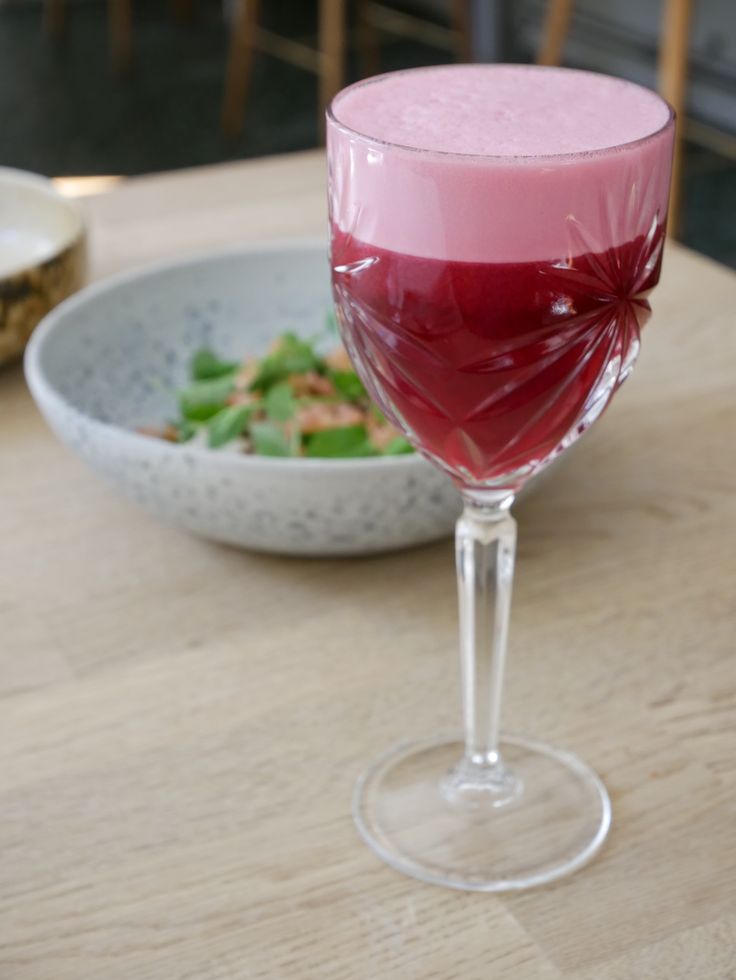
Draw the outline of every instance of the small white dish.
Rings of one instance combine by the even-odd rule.
[[[0,167],[0,364],[13,359],[21,353],[32,330],[46,313],[82,285],[86,269],[85,230],[81,214],[75,203],[63,197],[48,179],[38,175],[11,168]]]

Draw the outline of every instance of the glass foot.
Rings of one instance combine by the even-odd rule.
[[[373,851],[393,868],[424,881],[460,889],[492,892],[523,889],[549,882],[579,869],[595,855],[606,837],[611,821],[611,804],[605,788],[595,773],[573,755],[524,738],[505,736],[499,746],[505,766],[483,785],[468,785],[467,774],[458,764],[464,750],[460,740],[435,739],[397,746],[361,776],[355,789],[353,813],[359,832]]]

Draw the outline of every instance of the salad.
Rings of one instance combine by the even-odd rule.
[[[194,439],[215,450],[225,447],[238,452],[267,456],[352,458],[413,453],[411,445],[390,424],[371,401],[342,346],[325,355],[318,353],[319,340],[308,340],[286,332],[274,342],[265,357],[236,361],[226,360],[210,349],[199,350],[191,360],[189,384],[178,392],[179,417],[162,426],[145,426],[138,432],[181,444]]]

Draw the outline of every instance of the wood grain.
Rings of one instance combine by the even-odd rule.
[[[670,244],[640,364],[607,416],[519,511],[520,543],[506,702],[506,726],[570,745],[603,774],[614,801],[613,835],[594,865],[551,887],[505,898],[449,892],[406,879],[380,864],[358,840],[349,813],[352,782],[363,765],[396,738],[424,734],[457,724],[456,618],[451,542],[364,561],[306,561],[258,556],[214,546],[158,524],[101,484],[52,438],[33,408],[17,367],[0,372],[0,540],[0,849],[0,977],[4,980],[225,980],[247,978],[438,980],[731,980],[736,974],[736,813],[734,608],[736,483],[734,382],[736,277],[714,264]],[[195,248],[254,238],[317,234],[324,229],[324,160],[318,153],[132,181],[85,203],[92,226],[94,275]]]

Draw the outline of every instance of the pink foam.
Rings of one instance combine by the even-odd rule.
[[[561,258],[624,243],[647,232],[653,220],[663,221],[667,210],[668,166],[672,145],[669,107],[655,94],[632,83],[596,74],[565,69],[501,65],[446,66],[395,73],[348,88],[336,97],[328,130],[332,216],[341,229],[370,244],[418,256],[471,261],[515,261]]]

